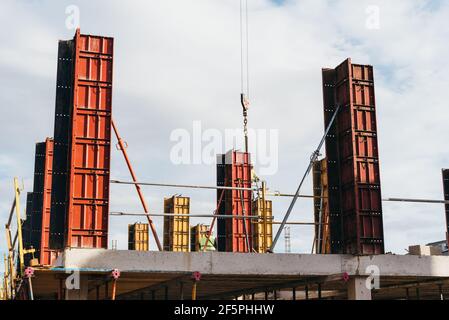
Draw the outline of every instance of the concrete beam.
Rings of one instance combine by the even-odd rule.
[[[142,272],[189,273],[198,271],[204,274],[225,275],[267,275],[300,276],[326,276],[346,273],[351,276],[368,276],[376,266],[381,276],[445,277],[449,277],[449,256],[432,256],[390,255],[366,256],[359,257],[347,255],[283,254],[257,254],[210,252],[193,252],[189,253],[179,252],[128,251],[95,249],[67,249],[58,259],[55,264],[56,269],[65,270],[75,269],[88,272],[108,272],[115,268],[123,272]]]

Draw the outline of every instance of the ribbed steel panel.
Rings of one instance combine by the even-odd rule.
[[[331,127],[327,136],[326,137],[326,155],[328,172],[329,194],[329,217],[330,223],[331,253],[337,254],[343,252],[342,243],[342,239],[343,233],[342,229],[340,180],[339,167],[339,153],[337,129],[338,125],[338,121],[335,121]],[[336,74],[334,69],[322,69],[323,87],[324,120],[325,124],[326,129],[336,109],[336,94],[335,90]]]
[[[142,223],[137,223],[133,224],[128,224],[128,250],[145,251],[149,251],[149,225]]]
[[[47,138],[45,144],[44,169],[44,177],[42,193],[42,225],[41,234],[40,251],[39,260],[40,264],[45,265],[51,265],[53,261],[57,258],[57,251],[50,249],[50,241],[49,239],[50,235],[51,201],[52,187],[52,183],[53,171],[52,171],[54,152],[54,143],[53,139]]]
[[[36,251],[34,256],[38,258],[41,265],[49,265],[57,258],[57,253],[49,248],[50,222],[52,176],[53,154],[53,140],[49,138],[44,142],[36,144],[35,166],[33,194],[31,218],[31,237],[30,244]]]
[[[207,235],[210,229],[210,226],[202,224],[198,224],[196,225],[191,227],[190,230],[190,241],[191,251],[193,252],[198,251],[202,251],[204,247],[205,243],[207,239]],[[214,243],[215,237],[211,236],[207,246],[206,251],[211,251],[215,250]]]
[[[164,251],[187,252],[191,251],[189,243],[190,239],[190,233],[189,216],[178,216],[164,216],[164,236],[163,241]],[[174,196],[169,198],[164,198],[164,213],[181,214],[190,214],[190,199],[187,197],[182,197]]]
[[[217,155],[217,185],[220,186],[251,188],[251,175],[252,167],[249,153],[239,152],[232,150],[225,155]],[[252,252],[253,242],[251,223],[248,219],[227,218],[225,219],[218,219],[218,250],[229,252]],[[225,190],[223,199],[219,209],[218,214],[248,216],[252,216],[252,192],[247,190],[243,191],[239,190]],[[218,204],[222,190],[218,190],[217,195],[217,202]],[[249,249],[246,241],[246,236],[248,237]]]
[[[69,165],[68,151],[70,131],[71,113],[73,102],[73,74],[74,40],[68,41],[59,41],[57,75],[54,134],[54,152],[51,203],[50,234],[50,247],[56,249],[60,249],[64,248],[64,239],[66,228],[68,175]]]
[[[373,71],[372,66],[352,64],[350,58],[334,69],[323,69],[323,89],[325,120],[326,127],[337,105],[341,106],[340,112],[326,140],[326,152],[328,160],[329,195],[330,210],[332,253],[369,254],[384,254],[384,246],[382,212],[379,166],[377,140],[376,110]]]
[[[226,223],[225,219],[217,219],[217,250],[221,252],[226,252]],[[225,154],[217,155],[217,186],[224,186],[228,184],[225,178]],[[225,204],[224,202],[225,190],[217,190],[216,194],[218,207],[217,214],[220,215],[225,215]],[[221,203],[219,205],[219,199],[221,199]]]
[[[36,250],[35,257],[40,257],[41,248],[42,230],[43,205],[45,176],[45,162],[46,142],[36,143],[35,154],[34,176],[33,191],[33,205],[30,224],[31,228],[30,239],[30,246]]]
[[[33,207],[33,193],[31,192],[27,192],[26,203],[26,218],[22,225],[22,229],[23,245],[25,249],[29,249],[31,245],[31,219]],[[29,266],[29,262],[32,256],[30,255],[25,255],[24,260],[26,266]]]
[[[330,247],[329,216],[329,203],[328,205],[329,192],[327,172],[327,158],[314,162],[313,171],[313,185],[314,205],[314,220],[316,224],[315,227],[315,244],[317,253],[330,253],[331,251]]]
[[[449,201],[449,169],[443,169],[442,171],[443,183],[444,197],[445,201]],[[445,204],[446,222],[446,234],[448,246],[449,246],[449,204]]]
[[[33,207],[32,209],[33,203],[33,193],[31,192],[27,192],[26,203],[26,208],[25,210],[26,214],[26,218],[22,225],[22,232],[23,242],[24,248],[29,248],[30,246],[31,230],[30,225],[31,227],[31,219],[32,213]]]
[[[257,220],[253,220],[252,223],[254,239],[254,247],[255,251],[261,253],[265,253],[271,247],[272,243],[272,234],[273,236],[272,225],[273,218],[272,211],[272,200],[265,200],[265,205],[263,205],[262,199],[255,199],[252,204],[252,211],[253,215],[256,215],[260,218]]]
[[[113,39],[106,37],[83,35],[77,30],[75,37],[75,54],[73,91],[73,108],[71,114],[71,133],[69,147],[69,170],[67,228],[66,247],[97,248],[107,248],[108,230],[109,188],[111,136],[112,88],[113,58]]]

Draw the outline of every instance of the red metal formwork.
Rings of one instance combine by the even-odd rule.
[[[55,250],[50,249],[49,239],[50,237],[50,221],[51,205],[52,183],[52,172],[54,149],[54,143],[53,139],[47,138],[45,144],[45,152],[43,185],[42,206],[42,227],[41,231],[40,252],[40,256],[39,260],[41,265],[51,265],[53,261],[57,258],[58,252]]]
[[[75,36],[74,79],[73,84],[73,106],[71,118],[71,137],[69,146],[70,150],[67,224],[66,247],[101,248],[107,248],[109,196],[110,157],[111,139],[112,84],[113,66],[113,38],[87,35],[81,35],[78,29]]]
[[[218,246],[220,251],[233,252],[252,252],[253,244],[253,239],[251,223],[250,219],[228,218],[226,219],[219,219],[218,234]],[[243,188],[251,188],[251,175],[252,167],[249,153],[239,152],[231,150],[226,155],[222,155],[218,157],[222,163],[218,163],[218,185],[223,185],[228,187]],[[219,209],[219,214],[242,216],[252,216],[252,192],[248,190],[226,190]],[[220,198],[219,195],[223,190],[219,190],[217,194],[217,202]],[[250,243],[248,248],[247,241]]]
[[[444,199],[445,201],[449,201],[449,169],[443,169],[442,172],[443,181]],[[449,247],[449,204],[445,204],[446,222],[446,236],[448,245]]]
[[[333,133],[334,139],[328,138],[326,143],[337,145],[338,151],[334,166],[329,166],[328,170],[338,171],[338,185],[331,186],[338,189],[340,197],[339,209],[341,216],[341,252],[355,254],[384,254],[384,245],[381,194],[377,134],[376,111],[373,70],[372,66],[352,64],[349,58],[335,69],[331,70],[333,77],[334,105],[341,105]],[[329,177],[337,173],[328,171]],[[324,77],[324,72],[329,73],[329,68],[322,72]],[[335,154],[328,156],[335,159]],[[331,226],[331,230],[339,231]],[[332,151],[332,147],[326,149]]]

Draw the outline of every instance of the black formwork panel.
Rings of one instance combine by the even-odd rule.
[[[57,83],[56,90],[55,117],[54,134],[54,154],[53,163],[51,203],[50,224],[50,249],[62,249],[64,246],[64,239],[66,227],[68,172],[69,165],[68,160],[70,132],[70,123],[73,95],[73,72],[74,40],[60,41],[58,51]]]
[[[444,197],[445,201],[449,201],[449,169],[443,169],[442,172],[443,179],[443,183]],[[446,237],[448,245],[449,247],[449,204],[445,204],[446,225]]]
[[[22,235],[24,248],[29,248],[30,244],[30,242],[31,236],[30,238],[31,230],[31,224],[33,205],[33,195],[32,191],[27,193],[26,202],[26,207],[25,211],[26,215],[26,218],[22,225]]]
[[[31,224],[33,205],[33,195],[32,191],[27,193],[26,202],[26,218],[22,225],[22,233],[23,245],[25,249],[29,249],[31,245]],[[24,257],[25,265],[29,267],[29,262],[31,258],[31,255],[25,255]]]
[[[226,219],[217,219],[217,239],[216,237],[217,245],[217,251],[224,252],[226,251]],[[225,186],[225,154],[221,155],[217,155],[217,186]],[[216,214],[221,215],[225,215],[225,195],[223,194],[222,200],[220,205]],[[225,193],[224,189],[217,189],[217,206],[223,191]]]
[[[45,168],[45,158],[46,146],[45,142],[36,144],[35,155],[34,181],[33,188],[33,195],[30,230],[30,246],[36,249],[35,256],[40,256],[40,249],[42,233],[42,219],[43,197],[44,186]]]
[[[338,134],[338,121],[334,121],[326,137],[326,153],[327,163],[329,203],[329,218],[330,228],[331,254],[341,254],[343,250],[342,246],[343,234],[342,228],[341,191],[341,184],[339,170],[339,157]],[[327,128],[334,113],[337,107],[335,94],[336,72],[334,69],[322,69],[323,91],[324,115],[325,128]]]

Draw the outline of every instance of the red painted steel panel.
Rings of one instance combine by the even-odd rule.
[[[333,70],[333,83],[329,85],[329,77],[324,73],[331,69],[323,69],[323,79],[327,76],[327,86],[331,86],[334,93],[333,103],[341,106],[336,122],[334,131],[336,138],[332,140],[328,136],[326,144],[334,144],[338,150],[334,166],[329,166],[328,171],[329,176],[338,175],[338,184],[332,187],[340,193],[340,201],[337,208],[331,209],[340,211],[341,227],[333,228],[334,232],[342,232],[340,243],[336,253],[367,254],[379,254],[384,253],[383,229],[377,133],[374,83],[373,70],[372,66],[352,64],[350,58]],[[335,150],[327,146],[328,157],[332,159],[336,156],[328,153]],[[331,103],[329,98],[325,97],[325,103]],[[329,97],[328,92],[323,93]]]
[[[253,244],[253,240],[251,222],[249,219],[227,218],[224,222],[220,222],[224,225],[224,234],[219,234],[220,238],[224,238],[224,251],[231,252],[252,252]],[[249,153],[230,151],[223,157],[225,162],[224,167],[224,185],[230,187],[251,188],[251,175],[252,167]],[[244,216],[252,216],[252,192],[247,190],[243,191],[237,190],[226,190],[222,201],[223,210],[219,210],[220,214]],[[246,240],[246,235],[248,236],[249,249]],[[219,189],[217,201],[221,192]]]
[[[58,252],[55,250],[50,249],[49,241],[50,233],[50,219],[51,205],[52,183],[52,172],[53,161],[54,143],[53,139],[47,138],[45,144],[44,177],[43,189],[42,212],[42,228],[41,233],[40,252],[40,256],[39,260],[40,264],[45,265],[51,265],[53,261],[57,258]]]
[[[81,35],[78,30],[75,37],[74,92],[71,123],[69,195],[68,202],[66,247],[107,248],[108,226],[110,162],[112,95],[113,55],[113,39],[99,36]]]

